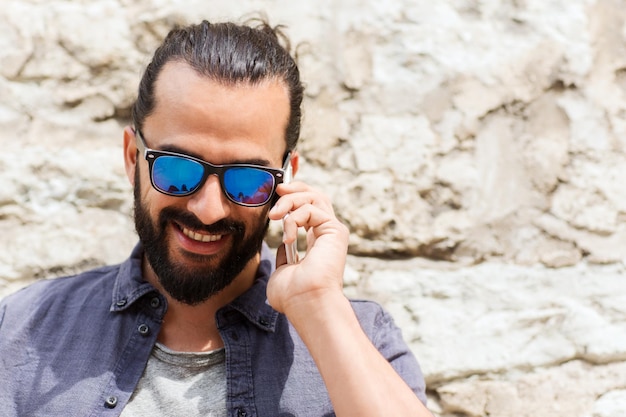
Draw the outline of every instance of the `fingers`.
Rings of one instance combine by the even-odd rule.
[[[278,220],[282,218],[287,214],[292,212],[303,206],[308,205],[316,207],[334,215],[332,204],[329,198],[315,189],[301,182],[295,182],[287,185],[282,183],[277,189],[277,193],[282,196],[273,207],[269,214],[270,219],[274,220]]]
[[[324,234],[338,234],[343,235],[343,226],[335,216],[332,204],[329,198],[322,193],[302,182],[294,182],[287,185],[280,185],[277,191],[281,196],[269,213],[269,218],[273,220],[282,220],[283,226],[283,243],[292,244],[296,242],[298,237],[298,228],[302,227],[309,232],[309,237],[313,239],[310,243],[307,237],[308,247],[315,239]]]
[[[312,204],[305,204],[292,211],[283,219],[284,223],[284,230],[289,238],[293,237],[297,232],[298,227],[303,227],[307,230],[311,228],[317,228],[335,219],[333,213],[315,206]],[[284,243],[291,243],[293,240],[285,238]]]
[[[283,243],[288,245],[291,244],[296,244],[298,236],[298,228],[303,227],[308,231],[313,233],[313,236],[316,237],[324,233],[328,228],[327,226],[335,220],[334,216],[326,211],[318,208],[310,204],[301,206],[297,209],[287,214],[283,218]]]

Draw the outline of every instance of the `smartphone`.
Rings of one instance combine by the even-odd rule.
[[[292,264],[297,263],[298,258],[297,249],[297,237],[295,242],[289,244],[285,244],[286,258],[288,264]],[[290,158],[288,156],[288,161],[285,170],[283,181],[284,184],[287,184],[291,182],[293,173],[292,171],[292,167],[290,162]],[[283,220],[283,231],[284,229],[284,218]]]

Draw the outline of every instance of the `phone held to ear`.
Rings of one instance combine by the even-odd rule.
[[[286,258],[288,264],[293,264],[297,263],[298,259],[297,248],[297,237],[295,242],[285,244]],[[290,158],[288,156],[288,160],[284,176],[283,183],[287,184],[291,182],[293,173],[292,172],[292,167],[290,162]],[[287,214],[283,219],[283,231],[284,227],[285,219],[289,214]]]

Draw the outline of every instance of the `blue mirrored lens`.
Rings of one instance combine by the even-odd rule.
[[[202,179],[204,171],[204,167],[199,163],[195,161],[181,157],[173,156],[159,156],[154,162],[152,170],[152,177],[154,185],[159,189],[167,193],[175,195],[183,195],[191,193],[197,188]]]
[[[225,191],[233,201],[244,204],[255,205],[260,205],[266,203],[270,198],[273,192],[275,183],[274,176],[270,173],[260,169],[247,167],[228,168],[224,174],[223,180]]]

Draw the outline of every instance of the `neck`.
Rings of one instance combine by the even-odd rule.
[[[260,253],[252,259],[228,287],[198,305],[190,305],[182,303],[172,298],[161,286],[158,278],[145,258],[143,262],[143,277],[149,282],[160,292],[165,296],[168,302],[168,308],[158,337],[158,341],[174,351],[196,352],[209,351],[223,347],[223,342],[219,333],[215,319],[216,312],[222,307],[228,304],[251,287],[254,281],[260,261]]]

